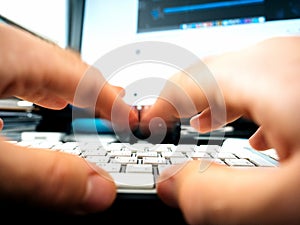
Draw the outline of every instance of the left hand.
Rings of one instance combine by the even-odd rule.
[[[111,206],[116,196],[116,186],[110,175],[102,169],[80,157],[61,152],[42,149],[30,149],[7,142],[1,136],[0,141],[0,150],[3,154],[0,158],[0,199],[4,200],[21,202],[43,208],[70,213],[78,213],[82,214],[102,211]],[[80,59],[79,55],[69,50],[64,50],[53,44],[48,43],[30,34],[16,28],[2,24],[0,24],[0,98],[15,96],[47,108],[56,109],[63,109],[68,103],[73,104],[77,89],[89,66]],[[84,97],[94,93],[96,104],[92,106],[96,108],[96,112],[100,117],[110,119],[112,105],[116,105],[119,110],[119,116],[115,122],[125,121],[127,117],[133,127],[137,122],[136,113],[122,99],[122,95],[119,88],[114,87],[106,82],[100,71],[92,68],[93,76],[85,82],[86,88],[82,93]],[[76,106],[81,107],[88,107],[87,102],[80,100]],[[99,87],[103,87],[100,94]]]

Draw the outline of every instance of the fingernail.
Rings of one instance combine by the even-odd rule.
[[[98,167],[94,165],[90,164],[93,169],[97,172],[92,174],[88,177],[85,198],[84,196],[84,201],[82,205],[82,209],[83,213],[88,213],[93,212],[102,211],[106,209],[111,206],[116,196],[116,188],[115,184],[110,176],[103,170]]]
[[[197,116],[193,116],[190,120],[190,123],[191,127],[192,127],[197,130],[201,129],[200,128],[199,115],[195,115]]]

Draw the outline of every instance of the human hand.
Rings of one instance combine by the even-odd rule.
[[[157,183],[157,193],[166,204],[180,208],[189,224],[298,224],[300,202],[298,197],[300,193],[299,188],[300,183],[299,174],[300,157],[299,150],[300,120],[298,110],[300,106],[300,94],[298,90],[300,81],[299,71],[300,59],[300,41],[298,37],[284,37],[267,40],[249,48],[236,52],[229,53],[205,59],[204,62],[214,76],[222,93],[226,106],[226,119],[212,127],[212,121],[217,120],[211,112],[210,106],[204,101],[195,101],[196,107],[201,113],[191,120],[191,125],[201,132],[207,132],[243,116],[247,117],[259,125],[259,129],[249,140],[251,145],[258,150],[262,150],[270,148],[275,148],[279,156],[280,164],[279,168],[250,168],[238,169],[212,164],[204,171],[199,171],[202,161],[192,161],[185,164],[171,167],[163,172]],[[164,115],[155,104],[149,112],[150,116]],[[188,92],[191,86],[180,84]],[[163,108],[167,104],[159,102],[159,107]],[[217,106],[219,100],[212,96]],[[198,90],[197,95],[202,93]],[[180,78],[183,75],[176,75]]]
[[[105,79],[99,70],[85,63],[81,60],[79,55],[71,50],[63,50],[57,46],[51,43],[50,44],[28,33],[0,24],[1,36],[0,38],[2,51],[0,64],[2,76],[5,77],[0,84],[0,97],[15,96],[44,107],[54,109],[63,109],[69,102],[80,107],[93,107],[96,116],[106,119],[111,120],[112,108],[114,105],[119,111],[119,117],[115,118],[115,122],[124,123],[124,115],[128,115],[128,120],[132,129],[137,125],[137,116],[134,110],[122,100],[124,94],[121,88],[110,85]]]
[[[91,163],[80,157],[66,153],[50,150],[31,148],[29,149],[6,142],[2,137],[0,140],[0,150],[4,153],[0,160],[1,167],[0,198],[2,202],[13,202],[17,204],[27,203],[23,206],[36,207],[57,212],[63,212],[69,214],[85,214],[104,210],[112,204],[116,195],[116,187],[110,176],[105,171]]]
[[[86,213],[104,210],[111,205],[116,195],[116,187],[108,173],[79,157],[60,152],[37,149],[29,149],[6,142],[1,137],[0,148],[3,153],[0,160],[1,169],[0,176],[0,199],[11,199],[60,211],[64,211],[72,213]],[[79,101],[74,101],[78,86],[82,81],[89,66],[81,60],[79,56],[70,50],[64,50],[53,44],[47,42],[15,28],[0,24],[0,44],[1,48],[0,59],[0,74],[1,78],[0,89],[0,97],[16,96],[41,106],[53,109],[62,109],[69,103],[82,107],[90,107],[89,102]],[[130,124],[134,124],[137,119],[135,114],[128,105],[122,101],[122,95],[117,87],[113,87],[105,81],[100,71],[92,68],[93,74],[85,83],[87,89],[80,94],[87,96],[94,93],[96,100],[95,113],[102,118],[110,119],[112,104],[117,105],[120,111],[120,117],[117,122],[124,120],[125,115],[129,118]],[[101,100],[105,98],[105,104],[98,104]]]

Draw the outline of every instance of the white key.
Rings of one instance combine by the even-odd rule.
[[[81,150],[77,149],[71,149],[69,150],[61,150],[61,152],[63,152],[75,155],[79,155],[83,152]]]
[[[126,170],[124,170],[128,173],[152,173],[152,165],[148,164],[127,164],[126,166]]]
[[[255,166],[254,164],[245,159],[225,159],[224,161],[230,166],[244,166],[248,167],[247,166],[251,167]]]
[[[115,163],[127,164],[130,163],[137,163],[138,160],[137,157],[132,157],[122,156],[118,156],[114,158],[111,160],[111,161]]]
[[[160,174],[166,169],[172,165],[158,165],[157,169],[158,167],[158,173]]]
[[[123,149],[126,145],[123,143],[112,143],[106,146],[106,148],[107,151],[112,151],[119,150]]]
[[[174,152],[169,151],[167,152],[161,152],[161,156],[167,158],[174,157],[172,158],[177,157],[185,157],[185,155],[181,152],[176,151]]]
[[[86,150],[82,152],[82,155],[85,156],[92,155],[105,156],[107,152],[104,150]]]
[[[196,151],[205,152],[211,153],[212,152],[219,152],[221,147],[218,145],[208,145],[210,144],[206,145],[195,146],[194,150]]]
[[[97,163],[107,163],[109,161],[109,157],[105,156],[87,156],[85,159],[90,162]]]
[[[220,153],[216,153],[214,157],[215,158],[224,159],[228,158],[229,159],[236,159],[237,157],[231,153],[229,152],[218,152]]]
[[[211,156],[206,152],[202,152],[199,151],[195,152],[190,152],[186,153],[188,157],[195,159],[200,158],[211,158]]]
[[[135,143],[129,146],[128,147],[133,150],[136,151],[146,151],[144,150],[152,151],[152,149],[157,145],[155,145],[148,143]]]
[[[136,156],[139,158],[146,157],[157,157],[157,152],[154,152],[151,151],[147,152],[136,152]]]
[[[146,189],[150,189],[154,188],[155,184],[154,180],[154,176],[150,173],[110,173],[110,174],[115,182],[117,187],[118,188],[122,189],[131,188],[135,188],[140,189],[138,188]]]
[[[176,149],[173,147],[176,145],[170,144],[159,144],[161,145],[157,145],[157,147],[152,149],[152,151],[155,151],[159,153],[172,151],[172,149]]]
[[[242,158],[247,159],[252,157],[254,153],[250,152],[246,149],[242,149],[241,147],[240,151],[235,152],[235,154],[238,158]]]
[[[78,147],[79,147],[79,143],[75,142],[68,142],[64,143],[60,146],[61,150],[69,150],[74,149]]]
[[[266,155],[272,158],[277,161],[279,161],[279,157],[275,149],[269,149],[267,150],[261,151],[261,153]]]
[[[155,164],[153,165],[162,164],[166,164],[167,162],[165,158],[161,157],[143,157],[143,164]]]
[[[120,172],[121,168],[121,164],[119,163],[96,163],[96,165],[102,168],[106,171],[110,173],[113,172]]]
[[[194,152],[194,147],[195,149],[196,145],[186,144],[181,144],[172,149],[176,149],[174,150],[180,152],[184,153],[189,152]]]
[[[183,157],[173,157],[175,158],[171,157],[170,160],[171,164],[181,164],[186,162],[190,160],[191,160],[191,158]]]
[[[17,142],[17,145],[25,147],[30,147],[32,143],[32,141],[19,141],[21,142]]]
[[[114,150],[110,152],[109,151],[108,155],[113,157],[116,156],[131,156],[132,152],[129,150]]]
[[[262,157],[261,157],[258,155],[253,154],[253,156],[248,160],[250,161],[257,165],[257,166],[268,167],[276,167],[277,165],[278,164],[274,164],[268,161]]]

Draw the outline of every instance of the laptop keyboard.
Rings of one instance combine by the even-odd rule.
[[[243,139],[227,138],[221,145],[209,144],[201,145],[183,144],[179,145],[167,144],[160,144],[138,143],[131,144],[127,143],[108,143],[104,144],[97,142],[77,142],[73,141],[67,142],[56,142],[41,140],[22,141],[16,142],[16,144],[32,148],[41,148],[64,152],[77,155],[84,158],[88,161],[94,163],[105,170],[110,173],[115,182],[120,192],[127,190],[142,190],[155,191],[155,183],[157,178],[162,171],[171,165],[184,163],[190,160],[205,160],[205,162],[213,162],[232,167],[274,167],[278,166],[278,158],[275,150],[271,149],[261,152],[256,151],[250,147],[247,139]]]

